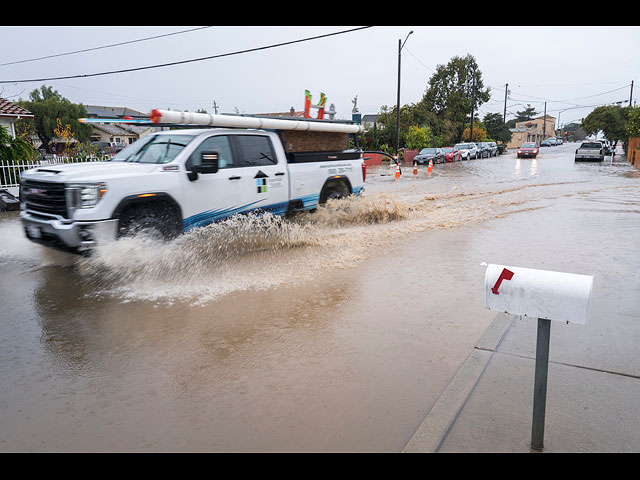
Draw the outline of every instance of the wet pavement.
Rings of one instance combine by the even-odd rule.
[[[51,251],[26,241],[15,213],[0,216],[0,279],[0,451],[337,451],[396,452],[422,448],[414,436],[442,407],[470,360],[487,352],[500,353],[493,361],[516,358],[527,364],[535,347],[535,327],[517,318],[503,318],[483,308],[484,262],[595,275],[590,322],[586,326],[552,325],[551,362],[624,374],[626,379],[640,375],[637,321],[640,317],[637,241],[640,236],[640,174],[620,156],[595,164],[574,164],[575,143],[544,149],[538,159],[516,159],[514,152],[494,158],[436,165],[430,175],[424,165],[415,177],[407,166],[398,182],[388,167],[369,168],[365,195],[292,220],[247,217],[200,229],[165,245],[143,238],[103,246],[90,259]],[[508,394],[514,386],[499,375],[480,377],[474,397],[462,396],[470,410],[456,409],[451,418],[472,420],[447,423],[435,442],[437,451],[502,451],[511,448],[480,441],[493,431],[510,440],[517,431],[516,452],[526,448],[528,437],[520,411],[505,419],[481,402],[496,386]],[[522,402],[527,413],[528,374],[512,371]],[[623,435],[630,451],[640,450],[637,437],[630,432]],[[622,389],[615,407],[623,408],[632,389]],[[497,331],[502,332],[491,348],[478,348]],[[564,417],[585,415],[593,405],[584,405],[580,413],[562,410]],[[474,417],[475,401],[483,415]]]

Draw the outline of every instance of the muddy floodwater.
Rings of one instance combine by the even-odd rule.
[[[397,182],[389,166],[369,168],[364,196],[335,202],[315,212],[290,219],[246,216],[198,229],[165,244],[142,236],[103,245],[89,258],[51,251],[26,240],[16,212],[0,214],[0,452],[42,452],[126,451],[155,452],[401,452],[496,315],[483,308],[484,262],[594,275],[594,287],[616,284],[619,309],[637,313],[640,223],[640,174],[620,153],[602,163],[574,163],[575,144],[543,148],[537,159],[517,159],[514,152],[492,158],[436,165],[430,175],[424,165],[415,177],[409,166]]]

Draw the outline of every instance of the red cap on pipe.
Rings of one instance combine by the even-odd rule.
[[[159,123],[159,121],[162,116],[158,109],[153,109],[149,116],[150,120],[154,123]]]

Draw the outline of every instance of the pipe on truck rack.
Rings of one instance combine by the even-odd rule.
[[[157,124],[167,123],[174,124],[188,124],[238,128],[255,128],[281,130],[292,130],[337,133],[362,133],[365,129],[360,125],[356,124],[334,123],[322,121],[314,121],[292,120],[272,118],[239,116],[215,114],[174,111],[155,109],[149,115],[150,120]]]

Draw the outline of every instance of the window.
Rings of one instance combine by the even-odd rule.
[[[277,164],[277,160],[269,138],[265,136],[255,135],[239,135],[234,137],[241,153],[243,166],[268,166]]]
[[[201,159],[201,153],[204,151],[214,151],[218,152],[219,157],[219,169],[236,167],[228,136],[219,135],[205,139],[195,150],[185,164],[186,169],[191,170],[192,165],[200,165]]]
[[[143,163],[157,163],[161,164],[168,163],[173,160],[194,137],[190,135],[157,134],[135,142],[119,152],[111,161],[119,161]]]

